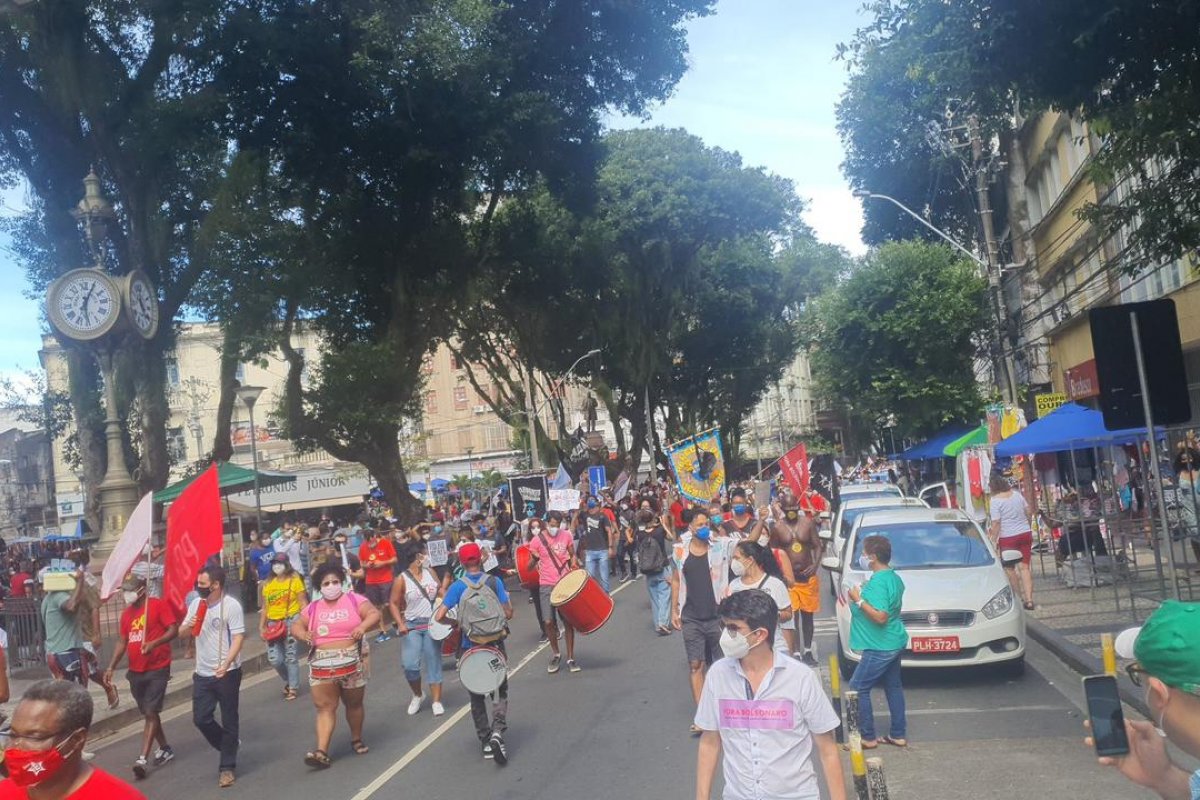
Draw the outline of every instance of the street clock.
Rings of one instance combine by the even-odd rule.
[[[159,311],[156,291],[146,275],[141,270],[133,270],[124,278],[124,305],[132,326],[144,339],[151,339],[156,333],[159,321]]]
[[[50,322],[61,333],[69,338],[80,341],[92,341],[105,335],[115,326],[121,316],[122,294],[115,280],[102,270],[83,268],[70,271],[50,285],[47,295],[47,309]]]

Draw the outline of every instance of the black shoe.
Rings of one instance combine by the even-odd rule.
[[[500,734],[496,733],[491,736],[489,742],[492,756],[496,763],[502,766],[507,763],[507,754],[505,744]]]

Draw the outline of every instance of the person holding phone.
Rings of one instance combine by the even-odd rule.
[[[1143,687],[1154,721],[1124,721],[1128,755],[1101,755],[1098,763],[1115,767],[1132,782],[1156,792],[1164,800],[1200,800],[1200,770],[1189,774],[1171,760],[1166,747],[1166,739],[1193,757],[1200,757],[1200,604],[1166,600],[1141,626],[1124,631],[1116,638],[1116,652],[1122,659],[1132,659],[1125,669],[1134,684]],[[1085,741],[1088,746],[1097,747],[1096,738],[1089,736]]]

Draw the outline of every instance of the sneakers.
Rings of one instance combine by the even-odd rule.
[[[156,767],[161,766],[170,761],[175,757],[172,747],[168,746],[158,749],[155,753],[153,759],[153,763]]]
[[[441,702],[435,701],[432,704],[432,714],[436,717],[441,716],[445,714],[445,707]]]
[[[232,787],[236,780],[234,770],[222,770],[219,774],[219,779],[218,784],[219,788],[228,788]]]
[[[550,674],[555,674],[560,670],[561,658],[559,655],[554,655],[551,659],[547,667],[547,672]]]
[[[423,703],[424,698],[423,695],[417,695],[412,698],[407,709],[407,714],[411,716],[418,713]]]
[[[95,758],[95,752],[85,750],[81,752],[81,758],[85,763],[93,761]]]
[[[489,740],[490,748],[493,758],[497,764],[502,766],[507,763],[507,754],[505,744],[500,734],[494,733]]]
[[[147,760],[144,756],[139,756],[135,761],[132,767],[132,770],[136,778],[139,780],[145,779],[148,773],[149,762]]]
[[[374,639],[375,643],[384,643],[390,640],[392,638],[385,632],[380,634]]]
[[[543,634],[537,643],[540,645],[544,645],[549,643],[549,638],[547,635]]]
[[[494,757],[492,749],[492,745],[490,739],[482,743],[483,755],[484,759],[493,759]]]
[[[818,668],[818,662],[812,650],[811,649],[805,651],[802,658],[802,662],[810,667],[814,668]]]
[[[574,659],[566,661],[569,672],[576,673],[581,671],[581,666],[580,668]]]

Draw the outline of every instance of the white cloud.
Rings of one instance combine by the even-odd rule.
[[[861,238],[863,215],[860,202],[846,186],[803,186],[798,188],[800,195],[808,201],[804,219],[814,230],[820,241],[842,246],[854,255],[862,255],[867,249]]]

